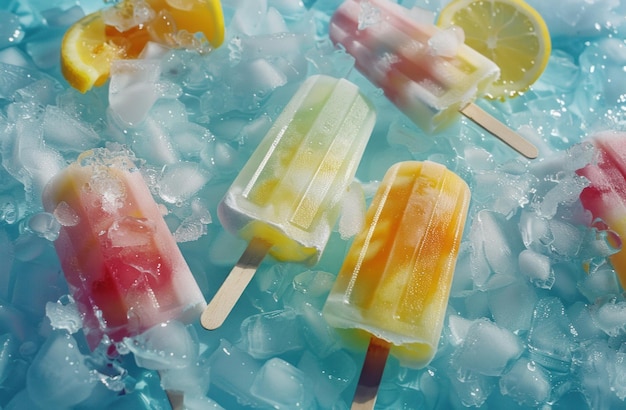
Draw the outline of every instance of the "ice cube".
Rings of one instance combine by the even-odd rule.
[[[357,376],[357,366],[354,359],[344,351],[340,350],[322,359],[317,357],[309,351],[305,351],[298,362],[297,367],[303,371],[310,379],[312,384],[311,389],[319,404],[323,408],[331,408],[341,399],[341,395],[350,385]]]
[[[285,310],[263,313],[251,316],[245,319],[241,324],[241,330],[242,340],[241,347],[256,359],[267,359],[290,351],[301,350],[304,346],[304,342],[299,327],[298,315],[292,309],[285,309]]]
[[[211,383],[237,398],[237,402],[242,405],[258,404],[258,400],[250,394],[250,390],[261,368],[263,362],[255,359],[244,351],[234,346],[227,340],[221,339],[219,347],[209,358],[209,363],[211,374]]]
[[[312,392],[309,388],[311,382],[301,370],[282,359],[278,358],[272,358],[265,363],[258,372],[250,389],[250,393],[259,400],[268,404],[274,408],[301,408],[305,409],[313,406],[315,400]]]
[[[69,334],[60,331],[52,333],[38,352],[28,370],[26,386],[30,398],[42,408],[69,408],[78,404],[89,397],[98,382],[85,363],[85,356],[80,352],[77,341]]]
[[[66,330],[71,334],[78,332],[82,326],[82,317],[71,295],[60,299],[55,302],[48,302],[45,307],[45,312],[50,322],[53,329],[62,329]]]
[[[117,114],[122,121],[129,125],[136,125],[144,121],[152,107],[158,98],[158,90],[157,83],[160,73],[160,66],[158,61],[142,59],[136,60],[114,60],[111,66],[111,76],[109,88],[109,95],[110,109]]]
[[[572,352],[575,346],[575,340],[576,332],[566,314],[562,301],[554,296],[540,299],[537,304],[534,312],[531,326],[528,336],[528,340],[529,358],[551,371],[568,371],[572,357]]]
[[[194,363],[197,357],[199,348],[197,342],[184,324],[176,320],[172,320],[155,326],[137,336],[124,338],[124,344],[134,355],[135,360],[138,366],[153,370],[176,369],[188,367]]]
[[[157,183],[157,187],[159,195],[164,201],[174,204],[180,204],[192,198],[211,178],[210,174],[195,162],[182,161],[172,164],[165,165],[162,170]]]
[[[511,332],[486,319],[478,319],[471,324],[463,341],[455,350],[451,359],[454,367],[458,369],[459,373],[473,372],[488,376],[500,376],[511,361],[518,358],[523,353],[523,345],[521,340]]]
[[[528,406],[535,407],[543,403],[547,402],[550,397],[552,387],[549,376],[540,366],[526,358],[519,358],[513,365],[499,380],[500,391],[504,395],[510,396],[518,403],[523,406]]]
[[[521,252],[518,258],[520,271],[525,276],[537,287],[545,289],[550,289],[555,281],[555,275],[551,266],[551,262],[548,256],[526,249]]]

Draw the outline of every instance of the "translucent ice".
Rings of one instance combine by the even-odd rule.
[[[27,388],[30,398],[42,408],[68,408],[76,405],[87,398],[96,385],[96,381],[85,364],[85,356],[80,352],[76,340],[70,335],[60,332],[54,332],[40,349],[29,368],[27,376]]]
[[[343,239],[347,239],[355,235],[361,230],[365,217],[365,207],[366,209],[364,194],[362,186],[357,182],[353,182],[348,188],[341,201],[341,214],[338,223],[338,229]]]
[[[459,47],[465,43],[465,35],[463,31],[460,27],[453,26],[438,32],[428,40],[428,45],[430,46],[432,54],[449,57],[453,57],[457,55]]]
[[[521,340],[511,332],[505,329],[499,327],[492,322],[484,319],[478,319],[468,329],[467,334],[462,343],[458,346],[453,354],[453,366],[458,369],[459,374],[465,374],[465,372],[474,372],[482,375],[491,376],[498,376],[503,373],[508,363],[520,356],[523,350],[523,346]]]
[[[60,151],[81,152],[96,147],[100,140],[98,134],[87,124],[72,116],[55,106],[49,104],[46,108],[43,120],[43,138],[46,143],[51,145]]]
[[[136,60],[114,60],[111,66],[111,76],[109,88],[109,94],[110,108],[126,123],[130,125],[135,125],[141,123],[146,117],[150,109],[158,97],[158,90],[157,83],[160,73],[160,67],[158,61],[142,59]]]
[[[322,408],[331,408],[340,398],[340,396],[343,392],[357,376],[357,366],[352,357],[344,351],[338,351],[324,358],[320,359],[308,351],[305,351],[298,362],[297,367],[306,373],[311,381],[313,393]]]
[[[549,400],[552,388],[548,374],[537,364],[525,358],[519,358],[513,365],[502,377],[499,382],[500,390],[502,394],[510,396],[521,405],[535,407]]]
[[[521,278],[515,280],[504,286],[495,288],[488,291],[488,302],[491,313],[496,324],[515,333],[529,329],[537,297],[532,285],[525,280]]]
[[[197,342],[184,324],[178,321],[170,321],[156,326],[135,337],[124,339],[124,343],[129,350],[133,352],[136,363],[142,367],[155,370],[183,368],[189,366],[195,361],[198,353],[198,346]]]
[[[54,329],[62,329],[66,330],[72,335],[82,328],[82,318],[75,303],[71,297],[67,296],[58,300],[57,302],[48,302],[45,307],[46,315],[50,321],[51,325]]]
[[[209,358],[209,362],[212,383],[226,392],[236,397],[238,402],[243,405],[249,405],[255,403],[259,403],[257,399],[251,396],[250,389],[255,380],[256,376],[260,370],[263,362],[257,360],[253,358],[245,352],[232,345],[229,341],[222,339],[218,348]]]
[[[517,270],[517,258],[523,248],[519,230],[501,214],[489,211],[480,211],[471,226],[470,235],[473,245],[471,257],[472,269],[475,283],[479,287],[485,285],[491,273],[503,275],[513,275]]]
[[[161,174],[157,183],[157,187],[160,197],[168,203],[182,203],[189,199],[199,191],[211,178],[210,174],[195,162],[176,162],[178,163],[165,165],[162,170]]]
[[[251,394],[260,400],[267,403],[272,407],[276,409],[303,408],[311,408],[314,402],[314,396],[308,386],[310,382],[303,372],[298,368],[283,360],[278,358],[272,358],[266,362],[259,371],[250,389]]]
[[[592,310],[592,314],[598,327],[610,336],[617,336],[626,333],[626,301],[612,298],[604,302],[602,302]]]
[[[555,297],[548,297],[539,300],[534,311],[531,328],[528,334],[528,347],[530,354],[530,358],[550,370],[561,371],[567,371],[571,363],[572,356],[572,352],[575,346],[575,340],[576,332],[566,314],[561,300]]]
[[[531,250],[524,250],[519,255],[519,266],[521,273],[527,277],[537,287],[549,289],[551,288],[555,280],[549,257]]]
[[[336,276],[328,272],[320,271],[307,270],[296,275],[293,279],[292,286],[286,290],[283,299],[284,304],[300,312],[308,305],[313,307],[320,311],[331,288]]]
[[[241,324],[242,344],[242,348],[248,352],[251,356],[257,359],[267,359],[289,351],[302,349],[304,345],[304,341],[300,332],[297,314],[291,308],[286,310],[263,313],[251,316],[245,319]]]

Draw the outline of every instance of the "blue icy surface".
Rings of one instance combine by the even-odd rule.
[[[574,173],[594,157],[585,140],[596,131],[626,129],[626,5],[618,0],[527,1],[542,14],[552,33],[553,50],[545,73],[524,95],[506,102],[478,101],[480,106],[534,142],[542,152],[538,160],[526,160],[465,119],[435,137],[422,133],[353,68],[353,59],[333,46],[327,36],[328,19],[341,0],[223,0],[227,29],[226,43],[207,55],[150,45],[142,60],[116,62],[109,83],[83,94],[70,88],[60,74],[59,51],[63,33],[76,19],[109,5],[101,0],[10,0],[0,3],[0,407],[4,409],[166,409],[169,405],[163,389],[183,391],[186,409],[290,408],[348,409],[365,353],[345,349],[337,333],[325,323],[320,311],[355,230],[364,216],[363,195],[368,201],[387,168],[397,161],[412,159],[440,161],[463,177],[472,189],[473,198],[438,353],[427,369],[404,369],[393,357],[388,361],[377,402],[378,408],[407,409],[491,408],[618,409],[626,405],[626,299],[607,258],[614,251],[612,233],[592,224],[577,198],[586,183]],[[70,295],[52,244],[58,233],[59,221],[42,211],[40,194],[47,181],[81,152],[94,147],[122,145],[133,151],[157,202],[167,211],[166,220],[207,299],[211,298],[246,245],[221,229],[215,208],[228,186],[300,83],[317,72],[350,79],[377,105],[378,121],[351,192],[342,205],[343,215],[319,264],[311,268],[265,260],[224,327],[212,332],[174,321],[113,346],[105,340],[94,352],[86,347],[79,313]],[[405,0],[401,3],[439,12],[447,0]]]

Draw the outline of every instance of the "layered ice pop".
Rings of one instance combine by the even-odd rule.
[[[368,403],[372,406],[388,353],[392,353],[406,366],[420,368],[428,365],[436,352],[442,328],[458,252],[469,206],[470,192],[466,182],[442,165],[432,162],[407,161],[395,164],[388,170],[367,211],[364,228],[354,239],[323,309],[323,314],[329,324],[338,329],[354,347],[365,341],[369,341],[368,351],[355,397],[355,403]]]
[[[579,174],[584,176],[590,181],[590,185],[581,192],[580,199],[584,207],[592,214],[593,218],[598,218],[602,220],[614,231],[619,235],[622,241],[626,240],[626,133],[608,131],[593,135],[590,139],[594,146],[597,154],[595,162],[578,171]],[[626,289],[626,250],[622,249],[609,258],[619,278],[622,287]]]
[[[329,34],[332,41],[340,45],[355,58],[355,67],[375,85],[381,88],[389,99],[414,122],[427,132],[439,132],[458,118],[459,111],[527,157],[534,158],[538,155],[536,147],[474,104],[475,99],[484,94],[487,87],[499,77],[500,70],[496,64],[467,45],[453,34],[445,32],[433,24],[420,21],[410,10],[389,0],[346,0],[334,13],[329,25]]]
[[[89,346],[94,349],[105,336],[116,343],[126,337],[135,336],[156,325],[174,319],[189,322],[198,318],[206,304],[205,300],[140,172],[126,153],[99,148],[81,154],[77,160],[54,177],[47,185],[43,193],[43,204],[46,211],[54,214],[62,226],[55,246],[71,293],[84,319],[83,326]]]
[[[218,216],[225,229],[249,242],[249,246],[203,314],[201,323],[209,330],[220,326],[236,302],[267,252],[279,261],[299,262],[312,265],[319,259],[338,217],[341,198],[353,179],[375,123],[375,109],[352,82],[323,75],[317,75],[308,78],[294,95],[231,185],[218,207]]]

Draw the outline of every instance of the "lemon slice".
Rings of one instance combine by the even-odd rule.
[[[465,31],[465,43],[496,63],[501,69],[501,76],[487,91],[488,97],[501,99],[518,95],[525,91],[534,83],[544,70],[547,64],[551,50],[550,35],[546,24],[538,12],[522,0],[453,0],[439,14],[437,25],[441,27],[459,26]]]
[[[225,28],[220,0],[122,0],[111,8],[101,10],[83,17],[71,26],[65,34],[61,46],[61,72],[71,86],[84,93],[93,87],[104,84],[108,78],[112,61],[119,59],[133,59],[138,57],[146,44],[150,41],[155,41],[171,47],[193,47],[198,42],[198,48],[202,47],[202,41],[195,37],[193,33],[202,33],[212,48],[216,48],[223,42]],[[143,7],[141,11],[150,16],[139,23],[128,27],[115,26],[107,24],[117,20],[120,24],[135,11],[135,7]]]

